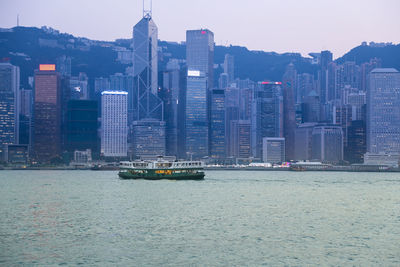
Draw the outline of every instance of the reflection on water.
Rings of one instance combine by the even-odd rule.
[[[400,177],[395,173],[269,172],[229,171],[208,171],[205,181],[162,181],[120,180],[114,172],[69,171],[0,171],[0,265],[115,265],[157,266],[162,265],[178,266],[183,265],[333,265],[375,265],[400,266]]]

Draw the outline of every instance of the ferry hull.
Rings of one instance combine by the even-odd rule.
[[[122,171],[118,173],[118,174],[121,179],[135,179],[156,180],[161,180],[165,179],[170,180],[203,180],[205,175],[203,172],[194,173],[188,174],[189,173],[175,174],[170,175],[168,174],[133,174],[128,171]]]

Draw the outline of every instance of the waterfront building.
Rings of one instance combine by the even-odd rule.
[[[165,121],[160,121],[156,119],[144,119],[133,122],[132,129],[134,133],[133,138],[133,154],[135,158],[140,158],[150,156],[165,156],[166,148],[165,125]]]
[[[230,123],[231,132],[230,133],[231,146],[230,147],[231,152],[230,156],[236,158],[246,159],[251,157],[251,124],[250,120],[231,120]]]
[[[70,100],[67,105],[66,128],[66,137],[64,150],[69,152],[73,152],[76,150],[85,150],[90,149],[94,153],[99,154],[98,143],[98,106],[97,101],[83,100]]]
[[[199,158],[208,156],[209,152],[209,117],[208,110],[209,105],[208,98],[208,80],[204,73],[197,70],[190,70],[189,68],[187,75],[185,121],[185,147],[186,153],[194,158]]]
[[[263,162],[274,163],[280,163],[285,161],[285,138],[275,137],[264,137],[263,140],[263,154],[262,156]]]
[[[19,144],[31,144],[31,132],[33,105],[33,90],[26,90],[22,89],[21,91],[20,89],[20,105],[19,128]]]
[[[19,67],[13,65],[9,63],[0,63],[0,149],[3,150],[5,145],[12,144],[19,144],[19,109],[20,105],[19,101],[20,91],[19,93],[20,81],[20,74]]]
[[[28,145],[24,144],[9,144],[4,146],[4,161],[13,164],[27,164],[29,156]]]
[[[365,152],[366,154],[366,125],[365,120],[353,120],[348,128],[347,133],[347,146],[344,151],[344,156],[345,160],[351,163],[359,163],[357,164],[363,163],[364,157]]]
[[[283,76],[283,123],[283,134],[286,143],[285,146],[286,152],[285,150],[286,161],[294,160],[295,154],[294,148],[296,123],[295,100],[295,95],[296,82],[297,74],[294,66],[291,62],[287,67],[285,72]]]
[[[210,150],[210,156],[215,159],[222,159],[226,157],[225,130],[225,91],[221,89],[213,89],[211,92],[211,108],[210,131],[210,147],[209,152]]]
[[[38,70],[35,71],[35,91],[34,110],[33,133],[33,158],[40,163],[48,163],[52,161],[58,161],[61,156],[61,146],[62,142],[61,131],[61,125],[62,115],[61,111],[62,103],[62,96],[61,77],[59,73],[55,71],[56,67],[52,64],[41,64]]]
[[[163,102],[158,95],[158,29],[151,16],[151,11],[145,11],[142,19],[133,27],[133,74],[134,78],[133,83],[134,89],[130,95],[130,102],[134,102],[132,105],[128,104],[130,114],[132,114],[132,137],[134,157],[140,158],[154,152],[158,155],[165,155],[165,128]],[[143,138],[145,132],[149,135],[149,139]],[[148,129],[144,131],[145,125],[149,125]]]
[[[127,140],[128,127],[127,122],[127,92],[117,91],[103,91],[102,94],[101,133],[101,154],[106,157],[126,157],[128,149]]]
[[[312,137],[312,159],[317,160],[322,162],[333,163],[338,163],[343,160],[343,132],[341,126],[327,125],[318,125],[313,128]]]
[[[298,126],[295,131],[295,160],[301,161],[305,161],[313,159],[312,158],[312,136],[313,128],[318,124],[315,122],[309,122],[307,123],[303,123]]]
[[[388,68],[373,69],[369,75],[369,80],[367,94],[367,152],[374,154],[400,154],[400,74],[396,69]]]
[[[252,149],[252,156],[256,158],[262,158],[262,141],[264,137],[283,137],[283,102],[281,90],[282,82],[261,82],[254,92],[254,96],[252,106],[251,130],[252,136],[251,135]]]

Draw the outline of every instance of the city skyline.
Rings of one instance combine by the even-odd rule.
[[[311,52],[326,50],[332,50],[334,58],[340,57],[350,49],[364,41],[400,43],[400,38],[394,34],[400,25],[395,12],[400,8],[400,3],[394,0],[376,1],[356,1],[348,2],[342,0],[329,3],[329,1],[306,1],[266,2],[256,1],[253,6],[232,1],[181,3],[176,0],[167,2],[153,1],[153,16],[161,26],[159,39],[163,40],[180,42],[185,40],[185,34],[187,29],[207,28],[216,33],[216,44],[245,46],[252,50],[274,51],[279,53],[288,52],[299,52],[304,56]],[[132,2],[120,1],[116,4],[87,1],[80,3],[72,1],[58,2],[47,1],[33,2],[21,0],[0,4],[0,27],[15,27],[19,16],[19,25],[36,27],[47,26],[75,35],[97,40],[112,40],[120,38],[131,38],[131,27],[142,17],[142,1],[138,0]],[[86,18],[89,9],[91,16],[82,23],[82,18]],[[246,20],[236,19],[245,15]],[[358,9],[362,2],[364,9]],[[253,30],[248,31],[250,24]],[[41,12],[39,17],[35,11]]]

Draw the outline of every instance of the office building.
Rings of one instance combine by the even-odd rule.
[[[374,154],[378,154],[382,153],[387,154],[400,154],[400,73],[394,69],[389,69],[373,69],[369,75],[369,80],[367,94],[367,152]]]
[[[303,123],[298,126],[295,131],[295,160],[302,161],[311,160],[312,158],[312,136],[313,128],[318,124],[315,122],[310,122],[306,123]]]
[[[259,84],[254,93],[254,97],[252,107],[252,119],[251,117],[252,125],[252,135],[251,139],[252,145],[252,156],[258,158],[262,157],[262,141],[264,137],[283,137],[283,102],[281,88],[282,82],[270,82],[266,81]]]
[[[93,153],[98,154],[99,152],[99,139],[97,134],[98,122],[98,108],[97,101],[83,100],[69,100],[67,106],[65,144],[64,150],[69,152],[73,152],[77,150],[83,151],[84,150],[90,149]]]
[[[20,91],[19,93],[20,81],[20,76],[19,67],[13,65],[9,63],[0,63],[0,149],[3,150],[3,146],[9,144],[19,144],[19,109],[20,105],[19,101]]]
[[[281,138],[265,137],[263,139],[263,154],[262,156],[263,162],[270,163],[281,163],[285,161],[285,138]]]
[[[214,76],[213,72],[214,68],[214,33],[207,29],[201,29],[199,30],[188,30],[186,33],[186,61],[188,70],[193,70],[200,71],[204,75],[208,82],[207,89],[213,89]]]
[[[230,55],[231,54],[227,54],[225,55],[224,64],[224,73],[226,73],[228,77],[226,78],[228,78],[227,83],[228,81],[228,85],[233,82],[235,78],[234,71],[234,56]]]
[[[102,94],[102,102],[101,109],[102,107],[101,134],[101,154],[106,157],[126,157],[128,149],[127,140],[128,127],[127,122],[127,105],[128,93],[120,91],[104,91]]]
[[[225,130],[225,91],[221,89],[213,89],[211,92],[211,108],[210,131],[210,156],[215,159],[222,159],[226,157]]]
[[[338,163],[343,160],[343,132],[341,126],[322,125],[318,125],[313,128],[312,137],[312,159],[317,160],[322,162],[333,163]]]
[[[287,67],[283,77],[283,131],[286,144],[285,145],[285,155],[287,161],[293,160],[295,156],[294,146],[295,136],[296,123],[295,104],[295,95],[296,82],[297,74],[294,66],[291,62]]]
[[[188,69],[187,77],[186,100],[185,123],[185,147],[186,153],[194,158],[201,158],[209,155],[209,119],[208,109],[209,105],[208,100],[208,83],[207,78],[203,72]]]
[[[62,110],[61,112],[62,100],[62,95],[61,78],[59,73],[55,71],[55,65],[51,64],[42,64],[35,72],[35,93],[34,110],[33,133],[33,154],[34,160],[40,163],[47,163],[57,161],[61,158],[61,147],[62,141],[61,130]]]
[[[153,156],[165,156],[166,152],[165,122],[154,119],[143,119],[138,121],[134,121],[132,127],[134,133],[133,138],[133,156],[138,159],[142,157]]]

